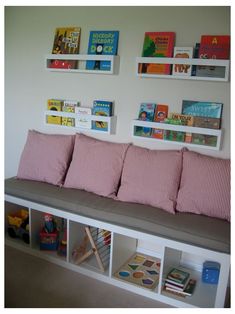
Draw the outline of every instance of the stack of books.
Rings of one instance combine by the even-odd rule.
[[[191,278],[189,273],[185,271],[181,270],[177,268],[173,268],[168,274],[165,280],[164,289],[169,292],[173,293],[180,296],[190,296],[193,294],[196,284],[196,280]]]

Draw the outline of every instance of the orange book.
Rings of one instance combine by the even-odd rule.
[[[167,118],[168,114],[168,105],[160,104],[158,105],[157,106],[155,112],[154,121],[157,122],[164,122],[165,118]],[[165,130],[157,129],[153,129],[152,132],[152,137],[160,139],[163,139],[164,131]]]

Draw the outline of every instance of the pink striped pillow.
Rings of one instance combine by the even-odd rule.
[[[194,152],[183,152],[183,168],[180,187],[177,200],[177,211],[184,212],[190,212],[196,214],[203,214],[209,216],[230,220],[230,159],[220,159],[207,156]]]
[[[124,144],[114,143],[98,140],[78,133],[76,136],[73,156],[71,164],[66,177],[64,187],[81,189],[101,195],[110,197],[115,196],[117,191],[120,180],[123,165],[123,161],[129,144]]]
[[[74,135],[44,134],[33,130],[29,130],[27,140],[23,151],[21,157],[18,170],[17,177],[21,179],[35,180],[45,182],[56,185],[61,185],[65,177],[69,164],[71,160],[74,143]]]
[[[171,151],[151,150],[135,146],[132,146],[128,149],[124,164],[123,172],[121,180],[121,185],[118,194],[118,200],[146,204],[156,207],[159,207],[171,213],[175,213],[175,208],[178,188],[179,186],[182,163],[182,153],[179,151]]]

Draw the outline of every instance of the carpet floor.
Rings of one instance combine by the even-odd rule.
[[[170,306],[164,304],[141,296],[116,287],[88,277],[59,266],[10,247],[6,245],[5,250],[5,308],[165,308]]]

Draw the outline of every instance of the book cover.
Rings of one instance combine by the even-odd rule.
[[[93,103],[92,115],[107,116],[112,116],[113,114],[113,102],[110,101],[96,100]],[[99,121],[92,121],[92,129],[103,131],[108,131],[108,124],[107,122]]]
[[[184,286],[188,279],[190,275],[191,274],[187,272],[177,268],[173,268],[168,274],[166,280],[166,281],[175,283],[179,285],[180,286]]]
[[[193,126],[196,127],[206,128],[215,129],[220,129],[221,127],[221,119],[217,118],[201,117],[199,117],[195,116],[194,119]]]
[[[81,28],[79,27],[58,27],[60,28],[56,28],[54,38],[53,46],[52,50],[52,54],[79,54]],[[77,65],[77,61],[69,60],[52,60],[50,67],[53,68],[65,68],[70,69],[68,68],[74,69]]]
[[[76,101],[69,100],[65,100],[63,104],[62,111],[65,112],[70,112],[75,113],[75,108],[80,104]],[[75,127],[75,120],[74,118],[66,117],[62,117],[62,125],[69,126]]]
[[[180,121],[181,123],[179,124],[183,125],[188,126],[193,126],[194,121],[194,117],[191,115],[187,115],[175,113],[170,113],[169,118],[173,120],[172,123],[173,125],[175,120],[175,122]]]
[[[228,35],[202,35],[201,38],[200,46],[199,51],[199,58],[210,59],[224,59],[226,60],[230,58],[230,36]],[[197,66],[196,74],[197,76],[208,77],[219,77],[223,78],[225,75],[225,67],[217,66]]]
[[[159,123],[164,122],[168,115],[168,105],[160,104],[159,103],[156,107],[154,118],[154,121]],[[163,139],[164,135],[164,130],[153,128],[152,131],[152,137],[160,139]]]
[[[76,120],[76,127],[88,129],[91,129],[91,119],[88,118],[87,115],[91,115],[92,111],[92,109],[91,108],[83,107],[78,107],[76,108],[75,109],[75,113],[79,115],[78,116]]]
[[[47,109],[53,111],[62,111],[63,101],[58,99],[48,99],[47,104]],[[61,125],[61,121],[62,121],[61,117],[50,115],[52,116],[47,116],[47,123],[50,124],[56,124]]]
[[[197,59],[198,57],[199,59],[199,53],[200,43],[196,43],[194,49],[193,54],[193,58]],[[192,76],[196,76],[197,65],[192,65]]]
[[[216,147],[217,143],[217,136],[212,135],[208,135],[200,134],[193,133],[192,136],[192,142],[193,144],[209,146],[214,147]]]
[[[147,121],[153,121],[154,117],[155,110],[156,104],[152,103],[142,103],[140,106],[139,114],[138,116],[138,120]],[[152,128],[146,127],[136,126],[134,131],[135,135],[140,136],[149,137],[151,134]]]
[[[88,54],[105,55],[116,55],[117,53],[118,47],[119,31],[90,31],[90,33],[88,45]],[[110,61],[90,60],[86,62],[86,69],[91,70],[101,70],[105,71],[109,71],[111,66]]]
[[[183,76],[191,76],[192,70],[192,65],[188,64],[174,64],[173,66],[172,75]],[[193,54],[193,47],[174,47],[174,58],[192,58]]]
[[[204,117],[216,118],[221,119],[222,115],[222,111],[223,105],[222,103],[210,102],[197,101],[187,100],[183,100],[182,105],[182,114],[195,116]]]
[[[143,48],[142,57],[172,57],[173,53],[174,44],[175,38],[175,33],[173,32],[146,32],[145,34]],[[139,71],[139,73],[160,74],[170,74],[171,70],[171,65],[169,64],[140,64]]]

